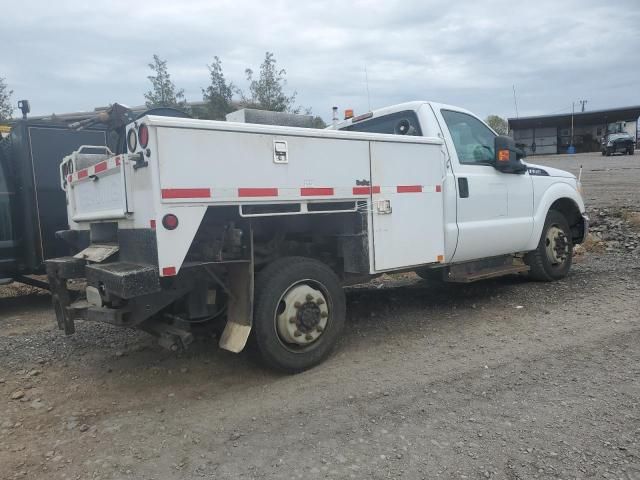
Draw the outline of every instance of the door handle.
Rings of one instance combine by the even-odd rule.
[[[458,189],[460,198],[468,198],[469,196],[469,189],[468,182],[467,178],[461,177],[459,178],[458,179]]]

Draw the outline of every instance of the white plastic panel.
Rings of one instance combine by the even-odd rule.
[[[442,185],[444,177],[444,164],[440,145],[395,144],[371,142],[372,217],[374,261],[374,271],[382,271],[444,261],[444,230]]]

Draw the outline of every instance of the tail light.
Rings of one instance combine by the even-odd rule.
[[[140,145],[142,148],[146,148],[148,144],[149,138],[149,132],[148,128],[145,124],[141,124],[138,129],[138,138]]]
[[[135,128],[131,128],[128,133],[127,138],[127,145],[130,152],[135,152],[135,151],[137,147],[137,137],[136,133]]]
[[[163,217],[162,222],[162,224],[164,228],[168,230],[172,230],[176,229],[179,223],[178,220],[177,216],[173,214],[167,214]]]

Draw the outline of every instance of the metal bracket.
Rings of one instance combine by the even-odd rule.
[[[143,151],[138,153],[134,155],[136,156],[135,162],[133,165],[134,170],[140,169],[148,166],[148,162],[145,160]]]

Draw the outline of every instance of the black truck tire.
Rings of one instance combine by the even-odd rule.
[[[545,222],[537,248],[525,255],[525,262],[530,268],[529,277],[534,280],[547,282],[562,279],[567,275],[571,267],[572,261],[573,245],[570,227],[567,220],[563,214],[555,210],[549,210]]]
[[[273,262],[264,268],[257,276],[255,286],[255,299],[252,340],[261,358],[268,366],[287,373],[297,373],[316,366],[329,356],[340,336],[344,327],[346,308],[345,296],[340,280],[330,267],[319,261],[304,257],[284,257]]]
[[[415,270],[415,273],[422,279],[428,282],[433,283],[440,283],[444,282],[443,273],[443,268],[420,268]]]

